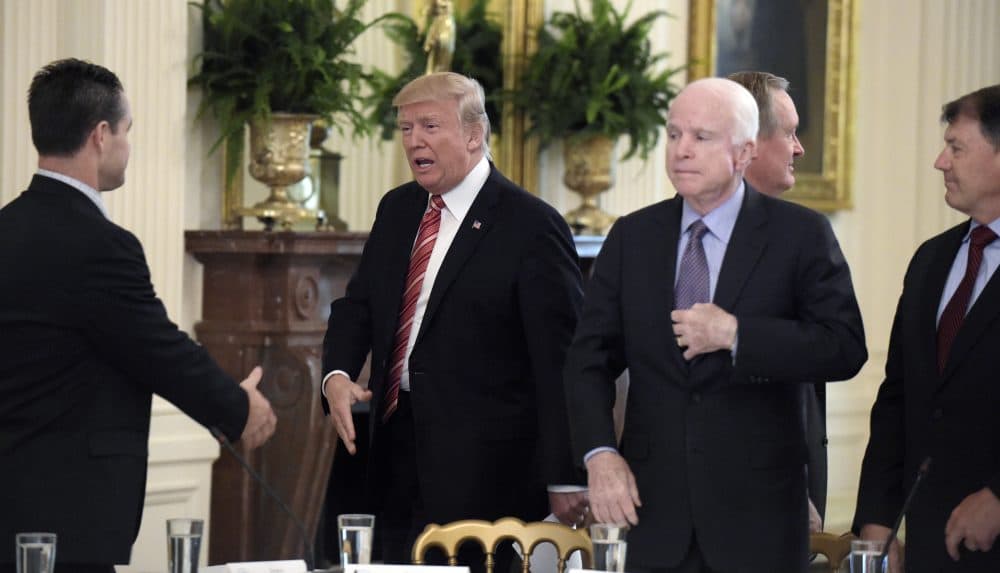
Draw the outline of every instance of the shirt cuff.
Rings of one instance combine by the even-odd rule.
[[[548,485],[546,490],[550,493],[571,493],[584,492],[588,489],[586,486],[557,484],[558,485]]]
[[[325,375],[321,383],[321,392],[323,397],[328,399],[326,391],[326,383],[328,379],[334,375],[338,374],[342,374],[352,382],[354,382],[351,378],[349,374],[344,371],[340,370],[335,370]]]
[[[618,453],[616,449],[612,447],[604,446],[595,448],[587,452],[584,456],[583,460],[585,465],[593,456],[599,453],[606,452],[611,452]]]

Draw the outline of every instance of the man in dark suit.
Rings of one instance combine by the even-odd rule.
[[[795,160],[805,154],[797,135],[799,120],[795,105],[788,93],[789,81],[766,72],[743,71],[729,74],[728,78],[742,85],[753,95],[759,111],[759,128],[754,159],[746,169],[745,176],[746,182],[759,192],[772,197],[778,197],[795,185],[794,166]],[[807,466],[809,503],[809,528],[812,533],[822,531],[827,495],[827,451],[825,382],[812,385],[802,385],[808,456]]]
[[[359,265],[343,298],[333,302],[324,348],[324,395],[333,421],[349,452],[354,453],[355,430],[349,409],[354,402],[371,400],[370,484],[373,498],[380,501],[378,523],[383,533],[383,556],[387,562],[409,562],[411,543],[427,523],[472,518],[492,520],[508,515],[536,521],[551,511],[564,522],[582,521],[586,501],[582,486],[571,492],[546,491],[546,487],[582,482],[571,459],[561,369],[576,321],[582,293],[576,254],[568,226],[554,209],[504,178],[489,161],[489,128],[481,85],[467,77],[445,72],[420,77],[403,88],[394,100],[406,155],[415,180],[388,192],[382,200]],[[369,390],[355,383],[370,351],[372,357]]]
[[[964,96],[943,106],[945,146],[933,166],[944,173],[946,204],[971,218],[922,244],[909,263],[891,334],[884,379],[871,412],[871,434],[862,467],[854,529],[865,539],[886,539],[925,458],[934,460],[906,515],[906,572],[1000,572],[1000,547],[994,545],[1000,528],[1000,387],[997,383],[1000,370],[1000,283],[994,271],[1000,263],[1000,241],[994,240],[1000,231],[1000,84]],[[894,566],[900,557],[897,545],[892,554]]]
[[[799,206],[762,195],[742,180],[754,152],[759,114],[751,94],[733,81],[711,77],[688,85],[672,103],[667,128],[667,167],[678,196],[621,218],[610,231],[587,287],[582,318],[568,355],[565,376],[574,452],[588,467],[591,511],[597,521],[631,523],[627,570],[672,572],[731,571],[766,573],[804,571],[807,565],[806,450],[800,384],[851,378],[867,359],[862,324],[846,263],[825,217]],[[615,448],[612,414],[615,378],[627,367],[631,375],[621,447]]]
[[[129,155],[128,133],[132,121],[128,102],[117,76],[100,66],[72,59],[54,62],[35,74],[29,93],[29,111],[33,142],[39,154],[39,170],[26,191],[0,211],[0,404],[0,543],[9,548],[17,532],[46,531],[58,534],[56,573],[112,571],[112,564],[128,564],[143,509],[152,393],[163,396],[204,426],[217,428],[231,440],[241,439],[249,449],[262,444],[274,432],[275,418],[268,402],[256,388],[261,376],[259,367],[239,386],[222,371],[203,350],[170,322],[153,289],[141,245],[132,234],[109,221],[99,194],[122,186]],[[14,551],[0,551],[0,571],[13,571]]]

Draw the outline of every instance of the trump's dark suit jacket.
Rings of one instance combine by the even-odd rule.
[[[719,351],[685,362],[674,338],[671,324],[682,199],[678,196],[619,219],[608,236],[587,286],[583,315],[567,359],[566,382],[574,451],[579,460],[592,448],[615,445],[611,413],[615,378],[626,366],[631,376],[621,450],[636,478],[641,502],[638,525],[629,534],[629,567],[671,567],[684,557],[694,536],[710,567],[721,571],[774,573],[804,570],[807,563],[806,445],[800,384],[853,377],[867,358],[862,323],[846,263],[826,218],[801,206],[763,196],[747,186],[741,209],[726,250],[713,302],[738,319],[738,343],[735,365],[730,351]]]
[[[142,249],[135,236],[106,219],[95,204],[79,191],[54,179],[35,175],[28,190],[0,211],[0,376],[0,532],[4,547],[21,531],[57,532],[58,563],[127,563],[139,526],[144,499],[151,398],[153,392],[165,397],[203,425],[219,427],[230,439],[239,439],[247,416],[247,394],[216,366],[205,351],[171,323],[154,292]],[[14,560],[14,551],[0,551],[0,564]]]
[[[958,564],[951,561],[944,546],[944,529],[952,510],[967,496],[987,486],[1000,496],[1000,274],[995,273],[970,309],[956,337],[943,374],[939,374],[937,364],[937,311],[949,272],[964,235],[968,233],[970,223],[963,223],[925,242],[915,253],[907,271],[892,330],[884,378],[871,414],[871,436],[863,462],[854,530],[870,522],[891,527],[925,457],[933,458],[930,470],[915,496],[906,520],[906,572],[957,571],[1000,572],[1000,545],[988,553],[964,551]]]
[[[463,221],[437,275],[408,364],[420,492],[428,520],[441,523],[464,518],[494,519],[506,515],[538,520],[547,513],[546,484],[581,482],[571,460],[561,368],[576,322],[582,294],[577,258],[568,226],[553,208],[514,185],[494,168]],[[370,350],[371,356],[372,458],[380,448],[379,431],[388,368],[412,244],[428,201],[428,193],[413,181],[389,192],[382,200],[360,262],[343,298],[333,302],[324,348],[324,372],[343,369],[356,380]]]

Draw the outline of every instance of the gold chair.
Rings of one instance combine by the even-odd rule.
[[[851,546],[851,541],[857,538],[852,533],[848,532],[838,536],[827,532],[821,532],[817,533],[810,533],[810,553],[817,553],[825,556],[828,562],[827,572],[832,573],[837,573],[840,569],[841,564],[850,552]]]
[[[430,524],[417,538],[412,551],[412,562],[421,566],[426,551],[432,547],[439,547],[447,554],[450,565],[457,565],[458,548],[467,540],[477,541],[486,554],[486,573],[493,573],[495,564],[494,553],[497,546],[501,541],[509,539],[518,542],[523,552],[522,573],[530,573],[530,558],[537,545],[544,542],[550,542],[555,546],[558,559],[558,572],[565,572],[567,559],[576,549],[581,551],[583,568],[590,568],[592,553],[591,541],[586,529],[573,529],[560,523],[548,522],[525,523],[519,519],[507,517],[494,522],[479,520],[463,520],[444,525]]]

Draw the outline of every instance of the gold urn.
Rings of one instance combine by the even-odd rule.
[[[266,199],[250,207],[239,208],[238,213],[244,216],[255,216],[270,231],[276,223],[287,229],[300,219],[316,220],[322,217],[321,213],[304,207],[289,197],[287,188],[302,180],[309,172],[309,157],[311,126],[317,115],[274,113],[267,119],[250,121],[250,158],[249,171],[252,177],[268,186],[271,192]]]
[[[563,216],[574,233],[580,235],[604,235],[617,218],[599,209],[596,202],[596,197],[614,184],[613,157],[616,139],[601,134],[582,137],[571,137],[564,140],[564,155],[565,171],[563,181],[566,186],[583,197],[581,205]]]

